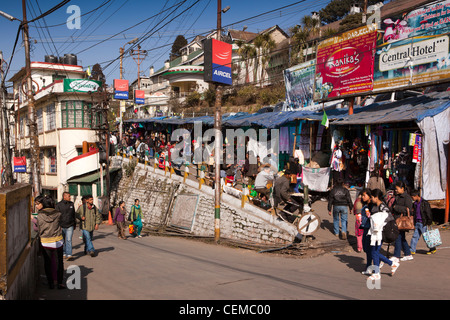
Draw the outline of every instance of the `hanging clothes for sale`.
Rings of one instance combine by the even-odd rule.
[[[279,143],[279,151],[280,153],[285,152],[289,152],[289,128],[287,127],[282,127],[280,128]]]

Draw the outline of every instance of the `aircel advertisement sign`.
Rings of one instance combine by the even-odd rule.
[[[374,91],[387,90],[394,88],[405,87],[443,80],[449,78],[450,68],[449,42],[450,22],[450,0],[433,2],[402,15],[389,17],[382,20],[381,28],[384,33],[378,37],[375,59],[374,80]]]
[[[232,48],[231,44],[220,41],[213,39],[207,39],[204,44],[204,81],[218,83],[228,85],[232,85],[231,64],[232,52]]]
[[[64,92],[97,92],[99,88],[102,84],[102,82],[94,80],[84,79],[64,79],[63,84],[64,88]]]

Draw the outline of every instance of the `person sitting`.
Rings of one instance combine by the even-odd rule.
[[[300,206],[296,201],[292,199],[290,192],[290,185],[292,173],[287,169],[284,174],[280,177],[275,180],[274,189],[274,207],[277,208],[283,202],[287,204],[284,208],[284,210],[292,213],[296,211]],[[292,223],[296,218],[292,216],[287,217],[285,212],[281,211],[280,215],[284,219]]]
[[[260,194],[261,194],[261,199],[265,201],[269,199],[270,194],[270,190],[271,189],[267,188],[268,183],[273,181],[274,180],[274,176],[272,172],[271,171],[270,165],[266,164],[262,166],[262,170],[257,174],[255,181],[255,185],[254,190]]]

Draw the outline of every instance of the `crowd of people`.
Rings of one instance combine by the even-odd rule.
[[[366,268],[362,274],[369,275],[371,280],[380,280],[380,268],[385,264],[391,265],[391,275],[395,274],[401,262],[413,260],[419,239],[433,222],[430,204],[420,196],[420,192],[416,189],[409,192],[404,182],[398,181],[394,184],[395,192],[384,192],[378,188],[366,188],[362,190],[353,204],[348,190],[342,186],[342,180],[338,179],[337,183],[329,193],[328,206],[329,215],[333,214],[333,227],[336,237],[341,229],[341,237],[345,240],[347,231],[348,215],[352,211],[355,215],[355,233],[357,240],[357,252],[366,252]],[[406,238],[407,230],[399,229],[393,239],[387,240],[384,237],[385,226],[391,221],[395,221],[402,216],[412,216],[414,220],[413,234],[409,244]],[[388,241],[394,245],[394,252],[392,257],[388,259],[380,252],[382,244]],[[430,248],[427,254],[432,254],[436,253],[436,248]]]
[[[89,195],[83,196],[81,205],[76,209],[74,203],[71,201],[69,192],[64,192],[62,201],[56,203],[50,195],[40,195],[34,199],[37,216],[32,219],[34,232],[35,230],[39,237],[40,247],[44,262],[44,268],[49,288],[51,289],[55,288],[55,281],[58,289],[65,289],[63,282],[64,259],[69,261],[74,259],[73,253],[72,242],[74,231],[78,225],[84,245],[84,254],[93,257],[97,255],[93,242],[94,231],[98,229],[103,220],[101,214],[97,208],[93,203],[93,196]],[[142,222],[142,209],[139,204],[139,200],[136,199],[134,205],[131,207],[130,214],[127,219],[123,201],[121,201],[114,214],[114,221],[117,226],[119,238],[126,239],[125,232],[125,222],[129,219],[136,228],[136,232],[132,233],[134,237],[141,238]]]

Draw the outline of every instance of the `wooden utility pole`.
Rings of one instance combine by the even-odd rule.
[[[222,143],[221,134],[221,111],[222,89],[221,85],[217,84],[216,87],[215,115],[214,127],[215,129],[214,159],[215,165],[215,212],[214,227],[215,241],[217,244],[220,240],[220,209],[221,195],[220,164],[220,143]],[[217,0],[217,40],[221,41],[221,0]]]
[[[7,111],[6,100],[6,89],[4,85],[4,76],[5,78],[3,67],[3,54],[0,50],[0,68],[2,84],[1,89],[0,87],[1,93],[1,97],[2,101],[1,106],[1,130],[0,134],[2,135],[2,141],[5,141],[2,143],[3,155],[4,163],[6,163],[5,170],[6,184],[11,185],[14,183],[12,175],[12,166],[10,144],[10,137],[9,133],[10,131],[8,118],[9,116]]]
[[[22,30],[25,50],[26,70],[26,93],[28,101],[28,121],[30,140],[30,158],[33,192],[33,198],[37,197],[41,192],[41,181],[39,159],[39,155],[40,151],[39,146],[39,141],[37,133],[36,116],[35,103],[32,90],[31,65],[30,60],[29,28],[28,27],[26,12],[26,1],[22,0],[23,17],[22,26],[23,24]]]
[[[131,54],[133,58],[137,64],[138,68],[138,75],[137,73],[138,79],[138,90],[140,90],[140,65],[147,55],[147,51],[145,50],[141,50],[141,48],[139,44],[137,50],[133,50],[132,49]]]

